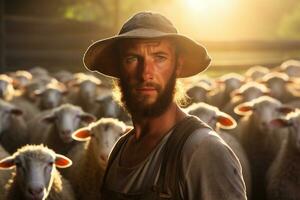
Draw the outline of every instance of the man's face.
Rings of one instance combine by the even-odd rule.
[[[120,86],[122,94],[122,100],[125,105],[131,114],[142,116],[157,116],[164,112],[173,99],[173,95],[176,81],[176,75],[178,75],[179,71],[176,66],[175,46],[168,40],[164,39],[158,40],[128,40],[122,43],[120,50],[121,63],[120,70]]]

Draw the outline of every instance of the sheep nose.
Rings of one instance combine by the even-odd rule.
[[[43,188],[41,187],[36,187],[34,188],[29,188],[28,191],[32,196],[40,196],[42,194],[43,190]]]
[[[67,129],[68,130],[63,130],[62,133],[62,135],[66,135],[64,136],[69,135],[71,134],[71,130]]]

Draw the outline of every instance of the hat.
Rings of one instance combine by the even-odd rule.
[[[119,34],[112,37],[96,41],[88,47],[84,55],[83,61],[86,68],[92,71],[96,71],[113,78],[119,78],[118,61],[116,57],[117,53],[117,45],[118,41],[126,39],[143,39],[166,38],[171,38],[174,40],[177,47],[184,60],[181,72],[178,78],[183,78],[195,75],[205,70],[209,65],[211,60],[207,53],[206,49],[195,41],[183,35],[179,35],[173,24],[165,17],[159,13],[147,12],[140,12],[131,17],[123,26],[120,31]]]

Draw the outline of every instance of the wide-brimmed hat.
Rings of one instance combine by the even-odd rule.
[[[209,65],[211,60],[207,53],[206,49],[201,45],[195,41],[183,35],[178,34],[177,30],[171,22],[165,17],[159,13],[147,12],[140,12],[131,17],[123,26],[120,31],[119,34],[109,38],[99,40],[90,45],[84,55],[83,61],[86,68],[92,71],[96,71],[107,76],[115,78],[119,78],[119,67],[117,43],[121,40],[128,39],[143,39],[166,38],[172,38],[175,42],[178,50],[184,59],[182,69],[179,78],[183,78],[195,75],[205,70]]]

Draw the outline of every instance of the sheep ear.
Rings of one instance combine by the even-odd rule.
[[[217,118],[218,123],[220,127],[220,128],[227,129],[232,129],[236,127],[237,125],[236,121],[229,115],[225,113],[221,112]]]
[[[46,116],[41,119],[41,121],[48,123],[53,123],[55,121],[56,117],[54,114],[50,114]]]
[[[76,131],[72,134],[72,138],[77,141],[86,141],[90,139],[91,135],[90,129],[89,131],[87,128],[83,128],[81,129],[80,129]]]
[[[283,107],[278,108],[278,112],[285,114],[287,114],[291,112],[295,111],[295,108],[290,107],[286,106],[281,106]]]
[[[60,154],[56,154],[55,163],[56,167],[61,168],[66,168],[71,166],[72,165],[72,161],[68,158]]]
[[[12,156],[8,156],[10,157],[7,157],[1,160],[0,163],[0,169],[10,169],[14,167],[15,165],[15,161],[14,163],[15,158]]]
[[[10,111],[10,113],[15,114],[13,115],[19,116],[23,115],[24,112],[22,112],[24,111],[18,108],[12,108]]]
[[[44,91],[37,89],[39,90],[36,90],[33,92],[34,96],[41,96],[43,92]]]
[[[281,128],[290,126],[290,125],[289,121],[285,119],[277,118],[278,119],[274,119],[269,122],[270,126],[272,126],[274,128]]]
[[[96,117],[94,115],[86,113],[82,114],[81,113],[80,118],[81,120],[87,123],[90,123],[96,121]]]
[[[239,115],[243,116],[248,115],[252,113],[253,107],[249,102],[244,103],[240,104],[234,108],[234,112]]]

